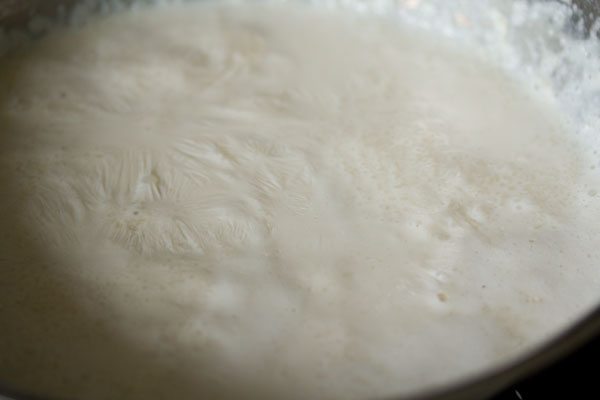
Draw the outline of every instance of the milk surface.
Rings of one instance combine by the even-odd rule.
[[[94,21],[77,30],[62,30],[5,57],[0,66],[0,320],[7,321],[0,329],[0,379],[17,388],[55,396],[94,399],[364,399],[406,394],[444,385],[511,360],[556,334],[599,300],[598,242],[594,232],[600,220],[583,148],[571,135],[555,97],[535,90],[465,45],[383,18],[303,5],[242,5],[186,4],[131,11]]]

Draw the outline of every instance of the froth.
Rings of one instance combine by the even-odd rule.
[[[441,385],[506,361],[548,338],[598,300],[595,239],[588,234],[600,215],[578,201],[588,166],[552,96],[522,87],[521,82],[468,45],[443,40],[421,30],[371,16],[297,5],[224,6],[188,4],[127,12],[90,23],[76,32],[62,31],[6,58],[0,68],[2,141],[0,160],[2,254],[0,319],[16,321],[0,331],[0,376],[19,386],[58,396],[96,398],[198,398],[249,398],[367,398],[415,392],[430,385]]]

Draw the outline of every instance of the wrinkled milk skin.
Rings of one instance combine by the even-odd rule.
[[[567,140],[553,100],[526,91],[518,81],[455,44],[374,18],[293,6],[230,6],[184,5],[129,12],[95,21],[75,32],[58,31],[26,49],[11,53],[0,65],[0,183],[4,193],[0,198],[0,321],[11,321],[0,329],[0,379],[20,388],[62,397],[150,399],[235,398],[360,399],[412,392],[459,378],[507,360],[555,333],[591,303],[598,280],[589,251],[594,243],[572,237],[585,218],[573,201],[578,185],[580,162],[575,146]]]

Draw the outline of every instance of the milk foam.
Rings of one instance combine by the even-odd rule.
[[[572,132],[577,128],[562,111],[560,99],[551,88],[529,87],[471,44],[445,39],[417,27],[354,12],[297,5],[235,5],[185,4],[132,11],[93,21],[75,32],[59,31],[28,47],[8,55],[0,65],[0,182],[2,186],[0,319],[12,323],[0,330],[0,378],[16,386],[62,397],[109,398],[351,398],[362,399],[409,393],[445,384],[513,359],[560,331],[598,301],[597,238],[599,215],[587,152]]]

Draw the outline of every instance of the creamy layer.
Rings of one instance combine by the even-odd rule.
[[[97,20],[74,32],[61,30],[5,58],[0,65],[0,297],[0,321],[11,321],[0,329],[0,379],[25,389],[69,397],[148,399],[236,398],[361,399],[413,392],[434,385],[441,385],[509,360],[559,331],[600,298],[595,228],[600,223],[594,188],[583,176],[583,152],[570,136],[553,97],[533,90],[468,47],[387,20],[300,5],[221,6],[203,4],[156,7]]]

